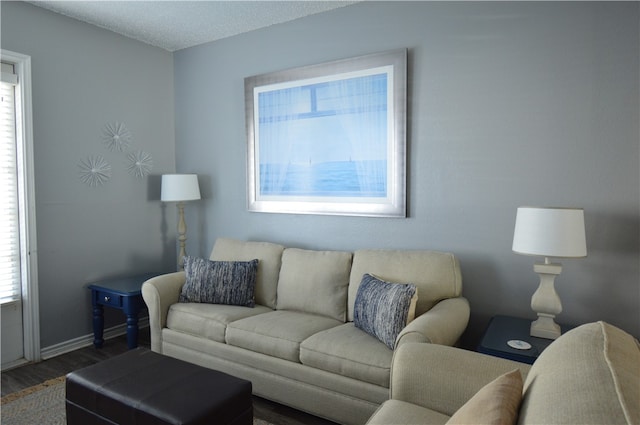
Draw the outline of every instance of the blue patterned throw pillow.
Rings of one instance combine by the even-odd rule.
[[[417,292],[416,286],[412,284],[390,283],[379,279],[369,274],[364,274],[356,296],[354,312],[354,325],[358,328],[377,338],[391,349],[394,349],[397,336],[408,322],[413,298]]]
[[[255,259],[250,261],[214,261],[186,256],[184,265],[186,281],[182,288],[179,301],[184,302],[220,304],[254,307],[255,303],[254,295],[258,264],[259,260]]]

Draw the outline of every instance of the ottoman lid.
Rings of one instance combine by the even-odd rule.
[[[66,382],[66,400],[111,421],[121,424],[157,424],[161,423],[176,424],[227,423],[252,407],[251,390],[251,382],[230,375],[139,348],[105,361],[68,374]]]

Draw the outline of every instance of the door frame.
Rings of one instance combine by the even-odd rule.
[[[21,227],[21,269],[22,293],[21,297],[23,317],[24,357],[21,361],[15,362],[10,366],[16,366],[16,363],[36,362],[41,360],[40,328],[39,317],[39,302],[37,262],[36,214],[34,160],[31,67],[31,57],[23,54],[1,49],[0,55],[4,61],[13,63],[17,74],[19,91],[16,96],[16,110],[21,112],[16,114],[16,137],[23,142],[18,155],[18,181],[21,194],[20,199],[20,206],[22,217],[26,225]]]

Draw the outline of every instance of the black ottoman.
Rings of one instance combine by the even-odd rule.
[[[139,348],[105,361],[68,374],[66,381],[66,405],[67,425],[105,424],[216,424],[251,425],[253,421],[252,388],[251,382],[217,371],[209,369]]]

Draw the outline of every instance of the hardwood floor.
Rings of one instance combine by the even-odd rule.
[[[64,375],[70,372],[99,362],[127,351],[126,336],[121,336],[105,341],[102,349],[97,349],[92,346],[73,351],[41,362],[22,366],[0,373],[1,395],[4,396],[41,383],[48,380]],[[276,425],[335,425],[334,423],[276,403],[254,396],[253,400],[254,408],[254,417],[267,421]],[[142,328],[139,335],[139,346],[150,348],[149,328]]]
[[[99,362],[127,351],[126,337],[122,336],[105,341],[103,348],[97,349],[92,346],[76,350],[47,360],[18,367],[1,373],[1,392],[2,396],[13,393],[54,378],[65,375],[70,372]],[[146,348],[150,347],[148,330],[140,329],[139,345]]]

